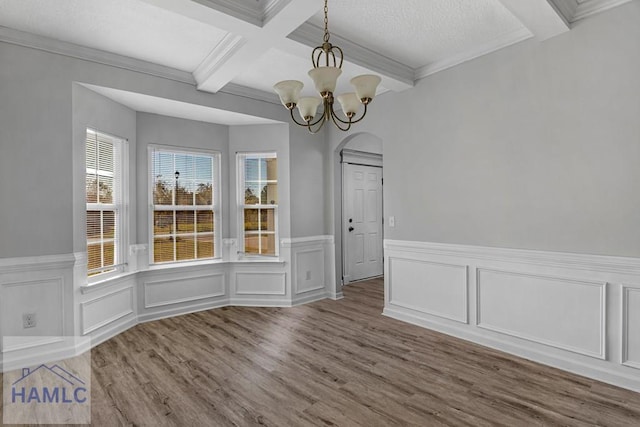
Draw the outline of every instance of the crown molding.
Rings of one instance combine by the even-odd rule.
[[[415,70],[408,66],[334,34],[331,34],[333,43],[338,45],[345,51],[349,53],[348,62],[356,64],[389,77],[403,84],[405,89],[412,87],[414,83]],[[323,29],[309,22],[305,22],[288,36],[289,39],[313,48],[318,45],[318,40],[322,40]]]
[[[240,49],[246,44],[247,40],[241,36],[229,33],[228,32],[225,36],[207,56],[193,73],[193,75],[198,85],[201,85],[209,79],[221,67]]]
[[[193,85],[197,83],[191,73],[157,64],[78,45],[5,27],[0,26],[0,42],[8,43],[87,61],[124,69]]]
[[[568,23],[574,23],[580,20],[631,1],[632,0],[587,0],[580,2],[577,0],[550,0],[553,4],[561,13]]]
[[[415,77],[416,81],[438,72],[455,66],[467,61],[471,60],[533,37],[533,35],[528,29],[523,27],[523,28],[507,34],[490,42],[467,51],[451,56],[416,69]]]
[[[262,21],[264,25],[277,15],[291,0],[269,0],[265,6],[263,12]]]
[[[204,6],[234,17],[259,27],[262,27],[263,23],[263,13],[262,9],[249,7],[241,2],[232,0],[192,0],[195,2]]]
[[[219,90],[219,92],[225,93],[233,95],[266,102],[278,105],[281,105],[278,96],[258,89],[251,88],[233,83],[229,83]]]

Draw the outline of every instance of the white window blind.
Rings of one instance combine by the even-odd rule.
[[[210,259],[218,256],[216,246],[216,224],[219,220],[218,207],[217,178],[219,171],[219,154],[203,153],[154,148],[150,151],[151,161],[150,169],[151,195],[151,233],[152,263],[162,263],[195,260]]]
[[[239,176],[238,197],[240,209],[239,217],[241,226],[242,244],[242,253],[249,255],[263,255],[278,256],[278,234],[277,219],[278,201],[277,158],[276,153],[240,153],[237,155]]]
[[[122,140],[110,136],[87,128],[86,137],[86,230],[88,262],[87,267],[89,276],[116,270],[120,268],[124,262],[122,246],[122,186]]]

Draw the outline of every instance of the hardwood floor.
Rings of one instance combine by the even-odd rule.
[[[640,394],[610,386],[382,316],[383,287],[381,278],[346,286],[343,301],[326,300],[294,308],[225,308],[196,313],[139,325],[92,350],[92,419],[95,426],[139,425],[144,426],[245,426],[258,425],[281,426],[386,426],[390,425],[531,426],[535,425],[564,426],[602,425],[607,426],[640,426]]]

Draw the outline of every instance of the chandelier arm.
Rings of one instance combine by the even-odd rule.
[[[312,123],[310,122],[301,122],[297,121],[293,112],[295,110],[291,109],[290,111],[291,119],[298,125],[304,127],[309,127],[314,126],[323,120],[324,116],[324,115],[320,117],[317,121]]]
[[[350,119],[347,121],[341,119],[337,114],[338,113],[333,112],[333,108],[332,110],[332,114],[335,118],[338,121],[344,124],[348,124],[349,126],[353,124],[357,123],[364,119],[365,116],[367,112],[367,104],[364,104],[364,109],[363,113],[361,117],[355,120]]]
[[[333,111],[331,113],[331,118],[334,124],[338,129],[342,131],[346,131],[350,129],[352,123],[341,121]],[[347,126],[343,128],[340,124],[340,123],[344,123],[348,125]]]
[[[331,52],[333,56],[334,60],[334,64],[336,67],[341,69],[343,64],[343,53],[342,49],[338,46],[332,46],[332,50]],[[333,53],[333,49],[339,51],[340,55],[340,61],[338,65],[337,62],[335,58],[335,54]]]
[[[309,133],[314,134],[318,133],[324,125],[327,119],[326,114],[322,114],[322,115],[316,122],[312,123],[307,123],[305,126],[309,132]],[[316,126],[317,124],[317,126],[314,131],[313,127]]]

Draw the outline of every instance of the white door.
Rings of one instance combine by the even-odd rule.
[[[343,183],[344,211],[343,219],[344,261],[344,282],[347,283],[362,279],[383,275],[382,247],[383,243],[382,212],[382,168],[378,167],[344,163]]]

